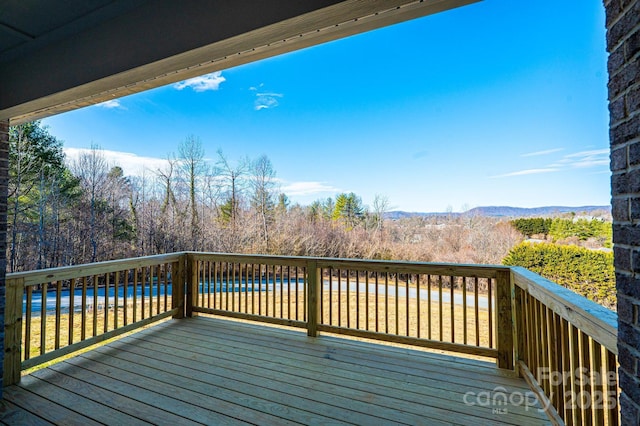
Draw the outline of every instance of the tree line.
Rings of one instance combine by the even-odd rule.
[[[368,207],[356,193],[344,193],[316,201],[307,206],[292,203],[280,189],[273,165],[267,156],[232,160],[219,149],[211,161],[206,155],[202,142],[196,136],[189,136],[177,144],[177,155],[168,155],[163,167],[146,171],[139,176],[126,176],[120,166],[110,163],[99,148],[94,146],[72,161],[65,159],[61,142],[37,121],[11,127],[8,218],[8,271],[29,270],[188,250],[264,254],[497,264],[522,237],[508,222],[490,218],[442,216],[391,221],[384,217],[389,208],[389,198],[378,195]]]
[[[526,237],[539,236],[546,239],[548,238],[552,241],[561,243],[565,242],[572,243],[590,241],[600,247],[612,248],[612,226],[611,222],[596,218],[592,219],[582,218],[547,218],[537,217],[535,218],[520,218],[512,220],[511,224]]]

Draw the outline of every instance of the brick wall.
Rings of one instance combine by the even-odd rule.
[[[0,377],[4,377],[3,371],[4,351],[4,324],[5,302],[5,290],[6,256],[6,241],[7,219],[7,195],[8,173],[8,133],[9,125],[7,120],[0,120],[0,373]],[[0,399],[2,396],[2,381],[0,378]]]
[[[622,393],[620,399],[622,415],[622,424],[635,425],[640,424],[640,144],[640,0],[604,0],[606,15],[609,85],[610,130],[612,185],[612,200],[614,227],[614,251],[618,299],[619,329],[618,345],[620,366],[619,377]]]

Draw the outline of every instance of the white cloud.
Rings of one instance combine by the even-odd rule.
[[[226,82],[226,78],[222,76],[222,71],[216,71],[216,72],[193,78],[176,83],[173,87],[178,90],[182,90],[185,88],[191,88],[197,92],[201,92],[211,90],[218,90],[221,83]]]
[[[492,178],[498,178],[557,172],[573,169],[581,169],[597,167],[609,165],[609,149],[600,149],[598,150],[588,150],[565,155],[553,163],[541,168],[534,168],[492,176]],[[540,151],[522,155],[521,157],[543,155],[550,154],[559,151],[563,149],[554,149],[552,150]]]
[[[521,157],[527,157],[538,156],[547,155],[553,153],[558,152],[563,150],[563,148],[554,148],[556,149],[551,149],[533,152],[522,154]]]
[[[602,149],[600,150],[596,150],[584,151],[564,156],[565,162],[572,167],[577,168],[583,168],[599,166],[609,166],[609,156],[610,152],[609,149]]]
[[[284,193],[291,196],[303,196],[316,194],[321,193],[328,193],[341,192],[338,188],[334,187],[323,182],[303,181],[299,182],[294,182],[284,186],[281,188]]]
[[[279,105],[278,98],[282,98],[284,95],[280,93],[256,93],[256,99],[254,105],[254,109],[258,111],[263,109],[267,109],[276,107]]]
[[[114,100],[110,100],[97,104],[96,105],[96,106],[105,108],[110,109],[126,109],[120,102],[119,100],[115,99]]]
[[[529,169],[498,175],[491,177],[494,178],[499,178],[517,176],[536,174],[550,173],[559,171],[561,169],[553,168],[549,168]]]
[[[167,163],[166,159],[152,157],[140,156],[136,154],[126,152],[106,150],[100,150],[108,163],[114,166],[120,166],[123,170],[125,176],[141,176],[145,170],[150,171],[154,171],[159,168],[163,168]],[[78,148],[70,148],[63,148],[68,161],[76,161],[82,153],[90,152],[90,149]]]

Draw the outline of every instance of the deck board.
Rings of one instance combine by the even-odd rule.
[[[465,404],[465,393],[473,403],[475,395],[494,395],[495,391],[509,394],[530,392],[524,380],[496,368],[494,363],[424,351],[328,336],[310,338],[300,331],[214,318],[198,317],[162,323],[23,377],[21,384],[5,388],[6,410],[0,420],[6,424],[19,424],[18,418],[31,418],[30,424],[261,424],[361,424],[460,425],[495,424],[534,425],[549,423],[545,415],[536,408],[516,405],[498,406]]]

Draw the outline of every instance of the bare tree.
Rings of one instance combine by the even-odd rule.
[[[261,232],[265,247],[266,252],[269,252],[269,229],[274,220],[276,180],[275,179],[276,173],[270,160],[266,155],[262,155],[252,163],[250,185],[252,191],[251,198],[251,205],[260,221]]]
[[[373,212],[374,216],[375,228],[376,233],[382,233],[384,224],[384,216],[389,208],[389,199],[387,196],[376,194],[374,198],[373,205]]]
[[[221,207],[221,216],[223,220],[231,225],[232,234],[236,233],[238,220],[240,215],[240,204],[245,190],[246,182],[245,177],[250,162],[246,158],[237,162],[235,166],[230,163],[221,150],[218,150],[218,160],[216,164],[216,173],[219,177],[223,189],[222,190],[226,195],[225,203]]]
[[[200,230],[198,215],[197,196],[199,183],[205,174],[206,168],[204,160],[204,151],[201,141],[193,135],[186,138],[179,146],[180,165],[182,170],[186,176],[189,194],[189,202],[191,239],[190,244],[192,249],[196,250],[199,244]]]
[[[101,205],[105,198],[109,179],[108,175],[109,169],[107,162],[100,148],[96,145],[92,145],[90,151],[81,153],[79,157],[72,165],[72,170],[79,180],[85,196],[88,200],[89,208],[89,236],[91,251],[90,258],[90,262],[97,262],[98,252],[98,219],[99,211],[103,209]]]

